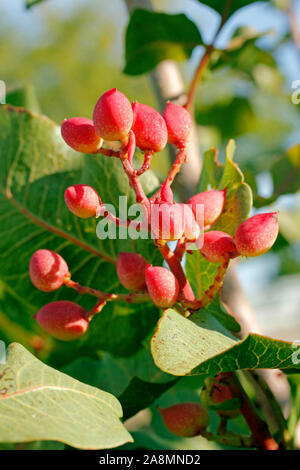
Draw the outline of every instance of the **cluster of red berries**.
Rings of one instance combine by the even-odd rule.
[[[236,231],[234,239],[227,233],[212,229],[223,212],[226,200],[226,189],[205,191],[195,195],[184,204],[174,202],[170,185],[184,160],[184,148],[192,126],[191,116],[185,108],[169,102],[162,116],[149,106],[135,102],[132,106],[126,96],[114,89],[103,94],[97,102],[93,114],[93,121],[80,117],[68,119],[62,122],[61,132],[66,143],[77,151],[89,153],[97,153],[120,158],[131,185],[136,193],[137,201],[144,205],[148,215],[158,210],[158,217],[151,219],[149,230],[156,241],[158,247],[165,246],[168,240],[180,240],[184,248],[187,241],[194,241],[202,254],[209,261],[215,263],[224,263],[240,255],[247,256],[258,256],[270,249],[276,239],[278,232],[278,213],[258,214],[243,222]],[[171,252],[173,261],[170,265],[171,270],[158,266],[152,266],[139,254],[122,252],[117,259],[117,274],[122,285],[130,291],[147,293],[155,305],[160,308],[167,308],[182,300],[183,283],[172,268],[176,262],[180,272],[182,255]],[[59,301],[48,304],[41,309],[35,317],[43,329],[58,339],[69,340],[77,338],[86,332],[92,314],[73,302]],[[42,291],[49,292],[57,289],[64,284],[72,283],[67,264],[60,255],[49,250],[37,250],[30,259],[30,276],[34,285]],[[137,178],[149,168],[149,156],[163,149],[168,141],[178,149],[178,157],[167,178],[156,194],[149,199],[144,195],[141,187],[137,182]],[[68,187],[65,191],[65,202],[70,211],[80,218],[96,217],[104,207],[98,193],[90,186],[79,184]],[[136,144],[145,153],[145,161],[142,170],[135,170],[131,163]],[[113,141],[120,141],[121,151],[115,151],[103,148]],[[170,256],[165,256],[167,263]]]

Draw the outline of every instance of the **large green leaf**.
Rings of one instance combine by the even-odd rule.
[[[126,63],[124,72],[130,75],[137,75],[147,72],[155,67],[161,60],[170,59],[180,61],[184,60],[190,57],[194,48],[202,43],[201,35],[196,25],[185,14],[179,14],[173,15],[139,9],[135,9],[132,14],[127,28],[125,42],[125,55]]]
[[[79,219],[69,212],[64,203],[64,190],[69,184],[82,183],[91,184],[101,195],[103,202],[118,205],[119,194],[128,196],[128,206],[135,200],[118,159],[80,154],[69,149],[61,138],[59,127],[45,117],[4,104],[0,109],[0,219],[2,227],[0,238],[0,310],[13,322],[30,331],[41,333],[32,315],[44,304],[57,299],[73,300],[90,309],[96,300],[86,296],[80,296],[64,287],[53,293],[44,293],[34,288],[29,279],[28,266],[31,255],[37,248],[47,248],[59,252],[67,261],[74,280],[107,292],[125,291],[120,285],[116,274],[115,263],[119,251],[140,251],[151,263],[160,264],[161,260],[151,240],[136,241],[128,240],[99,240],[96,235],[96,221],[92,219]],[[76,348],[81,347],[90,351],[102,348],[119,354],[130,355],[138,349],[142,340],[155,324],[158,313],[153,305],[120,305],[108,305],[91,324],[90,332],[76,345],[56,343],[56,353],[66,362],[78,352]],[[151,172],[147,172],[142,180],[147,191],[153,191],[158,182]]]
[[[295,369],[300,366],[292,361],[295,354],[295,349],[291,343],[253,334],[248,335],[244,340],[238,341],[225,330],[205,309],[193,314],[188,320],[171,308],[164,312],[156,332],[152,339],[151,348],[153,357],[156,364],[161,370],[174,375],[181,376],[189,374],[193,375],[204,374],[215,375],[220,372],[247,369],[270,368]]]
[[[95,449],[116,447],[133,439],[119,420],[122,415],[122,409],[117,399],[112,395],[82,383],[45,365],[28,352],[24,347],[17,343],[12,343],[8,349],[7,362],[0,366],[0,415],[1,419],[0,436],[0,442],[25,442],[37,440],[51,440],[60,441],[81,449]]]

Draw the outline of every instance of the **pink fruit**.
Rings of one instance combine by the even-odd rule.
[[[117,271],[118,277],[122,285],[129,290],[136,291],[142,291],[146,290],[145,271],[146,267],[149,263],[140,255],[135,253],[125,252],[121,252],[118,257],[117,264]]]
[[[185,224],[184,235],[188,241],[195,241],[200,235],[200,228],[195,219],[192,209],[186,204],[181,204],[184,215],[184,222]]]
[[[204,214],[204,226],[210,226],[216,223],[222,212],[224,208],[226,197],[226,189],[224,190],[214,190],[202,192],[197,194],[190,198],[187,204],[191,204],[196,219],[199,224],[201,222],[198,217],[202,218],[201,204],[203,206]],[[197,206],[199,207],[197,212]]]
[[[58,254],[53,251],[45,249],[39,249],[31,256],[29,267],[29,272],[32,283],[39,289],[45,292],[50,292],[59,288],[63,283],[63,279],[66,277],[70,277],[69,269],[64,259]]]
[[[238,254],[236,248],[235,243],[232,237],[226,233],[221,231],[211,231],[204,233],[203,239],[203,245],[200,250],[203,256],[209,261],[216,263],[220,263],[224,261],[229,258],[235,258]]]
[[[182,237],[184,230],[185,226],[184,221],[184,216],[181,204],[173,204],[165,202],[157,202],[152,205],[151,210],[151,234],[154,239],[167,240],[176,240]]]
[[[74,117],[63,121],[61,127],[61,133],[63,138],[68,145],[74,149],[79,152],[90,153],[94,153],[98,151],[102,144],[102,139],[96,133],[93,122],[87,118],[81,117]]]
[[[132,106],[133,114],[133,122],[132,129],[135,134],[137,146],[142,150],[157,152],[161,151],[166,146],[167,140],[167,129],[166,124],[162,116],[153,108],[147,105],[134,102]]]
[[[167,181],[162,185],[160,195],[162,201],[164,202],[173,203],[173,192],[170,186],[168,181]]]
[[[73,302],[67,301],[57,301],[44,305],[39,311],[35,317],[41,328],[54,337],[64,341],[68,341],[76,339],[83,335],[87,331],[89,324],[87,312],[79,305]]]
[[[158,408],[161,414],[166,428],[172,433],[181,437],[193,437],[198,435],[209,425],[209,413],[204,407],[197,403],[188,402],[188,403],[176,404],[164,409]]]
[[[241,400],[236,397],[231,388],[232,383],[229,378],[220,373],[215,377],[207,377],[204,382],[204,386],[201,392],[201,400],[206,408],[215,410],[219,415],[228,417],[234,417],[240,414]]]
[[[77,216],[83,218],[87,218],[95,216],[102,203],[100,198],[95,190],[91,187],[87,185],[78,184],[68,187],[65,191],[64,198],[67,206],[72,213]]]
[[[241,224],[237,230],[235,236],[235,241],[238,252],[242,255],[249,257],[253,257],[261,255],[270,249],[274,243],[277,237],[279,229],[278,218],[278,213],[276,212],[268,213],[258,214],[248,219]]]
[[[166,308],[170,307],[174,304],[177,299],[179,291],[179,285],[177,280],[173,273],[167,269],[163,267],[154,267],[149,265],[146,269],[146,283],[149,294],[154,304],[158,307],[162,308]]]
[[[169,102],[166,107],[163,114],[167,126],[168,134],[168,142],[178,146],[186,142],[192,128],[192,119],[190,113],[183,107],[179,105]]]
[[[114,88],[104,93],[98,100],[95,106],[93,114],[93,120],[97,134],[105,140],[112,141],[123,141],[127,136],[131,128],[133,120],[133,114],[130,102],[124,94],[120,92],[115,88]]]

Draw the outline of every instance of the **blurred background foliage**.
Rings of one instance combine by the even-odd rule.
[[[255,210],[268,211],[280,209],[281,233],[272,251],[260,259],[241,261],[238,266],[239,277],[254,309],[264,333],[281,339],[300,340],[300,193],[300,104],[292,104],[293,82],[300,79],[300,50],[291,32],[286,0],[277,0],[273,2],[252,4],[233,15],[224,28],[217,42],[218,51],[213,54],[211,64],[197,90],[195,113],[198,129],[201,152],[214,145],[220,149],[220,160],[224,159],[224,148],[229,138],[237,139],[237,160],[254,192]],[[47,0],[29,10],[25,10],[25,0],[5,0],[0,3],[0,79],[5,81],[11,102],[17,105],[20,98],[16,89],[25,87],[28,108],[41,111],[59,123],[66,117],[82,115],[90,118],[97,98],[107,89],[117,87],[132,100],[137,100],[156,107],[154,95],[147,75],[132,76],[122,73],[125,64],[124,38],[128,17],[124,0]],[[156,9],[170,13],[185,13],[198,27],[205,42],[210,42],[219,20],[218,14],[196,0],[153,0]],[[197,379],[186,378],[164,396],[165,404],[194,397],[201,385]],[[152,435],[147,428],[147,439],[151,448],[171,446],[183,449],[186,441],[176,440],[170,445],[168,432],[158,438],[156,430],[162,426],[157,411],[153,406]],[[178,63],[187,85],[190,81],[204,49],[199,46],[194,49],[190,60]],[[168,166],[168,155],[165,151],[152,164],[160,177],[165,176]],[[14,331],[22,343],[22,333],[18,325],[6,324],[10,321],[1,315],[0,326],[2,331]],[[292,1],[294,14],[300,25],[300,1]],[[140,428],[135,436],[137,446],[146,439]],[[242,41],[242,47],[236,47],[237,41]],[[6,337],[5,341],[10,342],[14,337]],[[200,448],[198,440],[194,448]]]

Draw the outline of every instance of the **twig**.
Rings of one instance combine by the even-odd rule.
[[[252,403],[244,391],[237,378],[236,374],[230,372],[222,373],[223,378],[228,378],[228,383],[234,396],[241,398],[241,406],[240,410],[252,433],[255,442],[258,449],[263,450],[280,450],[278,445],[270,433],[268,428],[265,422],[261,418],[256,411]]]
[[[156,240],[156,245],[173,273],[177,279],[180,287],[180,297],[185,301],[191,301],[195,300],[195,297],[189,282],[186,277],[180,262],[174,252],[172,252],[165,241]]]
[[[118,294],[109,293],[105,293],[99,290],[86,286],[82,286],[78,283],[74,281],[69,278],[65,278],[64,283],[66,286],[75,290],[80,294],[88,294],[96,297],[102,301],[113,301],[131,303],[142,303],[149,302],[150,298],[148,294],[142,293]]]

